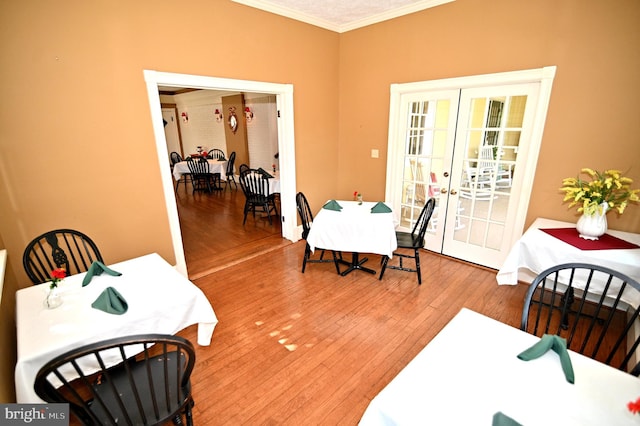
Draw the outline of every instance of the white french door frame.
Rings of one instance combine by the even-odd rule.
[[[467,89],[528,83],[539,83],[538,101],[535,106],[535,110],[529,148],[525,154],[525,162],[524,173],[519,177],[522,193],[527,195],[519,198],[515,207],[515,217],[512,228],[504,235],[504,239],[509,241],[509,246],[513,245],[522,234],[527,212],[540,149],[552,85],[556,70],[555,65],[536,69],[428,81],[397,84],[392,84],[390,88],[390,103],[386,184],[385,201],[391,204],[396,210],[399,206],[394,203],[402,198],[402,185],[397,183],[402,181],[404,158],[404,150],[406,131],[406,113],[402,110],[403,100],[408,95],[430,92]],[[440,226],[437,235],[444,237],[444,230]]]

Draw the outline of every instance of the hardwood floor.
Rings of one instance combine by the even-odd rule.
[[[193,194],[190,184],[186,186],[180,183],[176,196],[189,279],[195,279],[253,256],[290,244],[290,242],[281,237],[282,233],[280,222],[274,219],[271,225],[266,217],[261,217],[258,212],[255,221],[250,213],[243,227],[243,210],[245,198],[240,187],[236,190],[215,191],[211,194],[199,192]]]
[[[209,298],[219,320],[210,347],[196,346],[197,360],[192,379],[194,399],[194,422],[200,425],[321,425],[356,425],[370,401],[442,328],[464,306],[511,325],[518,326],[526,286],[498,286],[493,271],[422,251],[423,284],[418,287],[415,274],[388,269],[383,280],[358,270],[345,277],[337,276],[333,264],[309,264],[304,275],[300,271],[305,242],[291,243],[280,238],[279,225],[269,226],[266,220],[249,218],[243,229],[241,208],[244,198],[241,192],[192,196],[179,188],[180,222],[189,220],[198,226],[182,225],[190,277]],[[192,326],[179,333],[195,343],[197,327]],[[370,267],[379,270],[380,255],[367,255]]]

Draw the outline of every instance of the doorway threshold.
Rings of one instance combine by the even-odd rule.
[[[248,243],[246,243],[236,248],[222,252],[211,260],[216,264],[205,267],[201,270],[195,271],[188,271],[188,276],[190,280],[195,280],[261,255],[289,245],[293,243],[279,235],[272,236]]]

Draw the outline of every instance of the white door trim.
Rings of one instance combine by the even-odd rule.
[[[542,68],[527,70],[443,79],[437,80],[396,84],[390,85],[390,103],[387,162],[387,174],[385,196],[386,202],[391,202],[397,198],[398,184],[398,176],[402,176],[403,161],[399,161],[396,145],[406,123],[402,121],[403,114],[400,110],[403,95],[422,92],[454,90],[525,83],[539,83],[540,86],[533,124],[529,151],[526,154],[526,172],[521,176],[523,189],[528,190],[532,189],[546,118],[546,113],[549,103],[552,85],[556,70],[556,66],[548,66]],[[523,231],[529,203],[529,197],[519,197],[517,209],[518,214],[514,222],[513,233],[504,237],[512,244],[520,237]]]
[[[297,229],[297,212],[295,203],[296,185],[294,123],[293,108],[293,85],[230,79],[144,70],[144,78],[146,83],[151,116],[161,174],[162,183],[176,263],[175,268],[186,277],[188,277],[174,188],[174,183],[170,171],[168,154],[162,121],[161,105],[159,95],[159,86],[185,87],[212,90],[223,90],[272,94],[276,96],[276,105],[280,115],[278,123],[279,157],[281,179],[281,209],[283,237],[294,242],[300,238]]]

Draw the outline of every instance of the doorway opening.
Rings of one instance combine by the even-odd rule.
[[[295,198],[296,191],[295,148],[293,110],[293,85],[270,83],[161,72],[150,70],[143,70],[145,79],[160,169],[164,195],[177,270],[188,277],[177,206],[174,190],[174,183],[169,164],[169,156],[164,129],[159,90],[161,86],[242,92],[255,92],[275,95],[278,114],[278,131],[279,159],[281,179],[281,207],[282,237],[294,242],[299,240],[300,234],[297,224]]]

